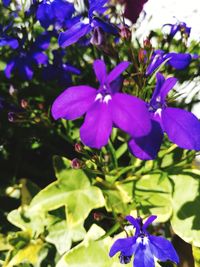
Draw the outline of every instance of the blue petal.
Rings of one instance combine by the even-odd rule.
[[[118,34],[118,30],[113,24],[109,23],[108,23],[104,21],[99,18],[95,17],[92,21],[91,26],[94,27],[99,27],[103,29],[103,31],[116,35]]]
[[[147,230],[146,229],[150,224],[152,224],[153,221],[157,219],[157,216],[156,215],[152,215],[149,217],[148,218],[143,225],[142,229],[143,227],[143,230]]]
[[[199,151],[200,149],[200,122],[195,115],[187,111],[177,108],[167,108],[162,111],[162,119],[164,131],[166,132],[170,140],[177,145],[182,148],[195,150]]]
[[[151,60],[149,65],[146,70],[146,73],[145,73],[147,76],[153,73],[155,69],[156,70],[164,61],[163,56],[164,55],[164,51],[160,50],[157,50],[157,52],[156,50],[151,58]]]
[[[79,22],[73,26],[65,32],[61,32],[59,36],[58,41],[59,45],[64,48],[72,44],[77,42],[80,38],[89,33],[92,29],[90,25],[89,24],[85,24],[81,22]]]
[[[140,244],[140,246],[139,244],[135,253],[134,260],[134,267],[155,267],[155,264],[153,255],[149,244],[144,245]]]
[[[119,63],[108,75],[107,79],[109,83],[110,83],[116,79],[127,69],[130,64],[130,62],[126,61],[122,61],[124,62]]]
[[[132,138],[129,142],[129,148],[132,154],[136,157],[143,160],[152,160],[156,158],[161,146],[163,138],[163,131],[159,123],[154,120],[152,120],[152,127],[151,132],[147,135],[140,138]]]
[[[54,13],[51,5],[46,3],[41,3],[38,8],[36,13],[36,17],[39,21],[42,27],[47,28],[49,27],[49,25],[53,24],[54,17]]]
[[[35,61],[36,61],[38,65],[41,64],[46,64],[48,61],[48,56],[45,54],[41,52],[34,52],[32,56]]]
[[[106,66],[103,60],[98,59],[94,61],[93,66],[96,76],[101,85],[103,85],[104,84],[107,77],[106,68]]]
[[[9,62],[6,67],[4,71],[5,71],[5,76],[8,78],[12,77],[11,76],[12,70],[14,69],[15,65],[15,61],[13,60]]]
[[[170,53],[166,54],[164,58],[166,59],[169,58],[171,59],[167,63],[176,69],[181,70],[187,68],[190,63],[192,59],[191,55],[190,54],[176,53]]]
[[[125,256],[132,256],[134,253],[136,249],[136,238],[134,237],[127,237],[129,238],[124,238],[116,240],[112,246],[109,253],[109,256],[112,257],[118,252],[123,252],[121,253]]]
[[[155,236],[151,236],[149,237],[150,241],[150,246],[154,256],[161,261],[165,261],[169,260],[176,263],[177,265],[179,262],[179,258],[172,244],[166,239],[162,237]]]
[[[19,45],[18,41],[16,40],[18,39],[11,38],[7,37],[9,38],[4,38],[0,39],[0,46],[6,46],[6,45],[11,47],[12,49],[16,49]]]
[[[62,0],[54,0],[52,3],[52,7],[55,15],[57,19],[61,21],[62,22],[64,22],[64,20],[69,19],[72,15],[74,11],[75,11],[74,6],[73,4]]]

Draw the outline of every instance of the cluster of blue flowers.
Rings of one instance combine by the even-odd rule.
[[[200,151],[200,122],[192,113],[182,109],[168,106],[167,95],[174,87],[177,81],[174,77],[166,78],[157,70],[163,63],[178,70],[186,69],[192,61],[192,56],[188,53],[165,52],[164,50],[154,50],[145,71],[145,78],[156,72],[156,84],[150,100],[142,99],[132,95],[122,92],[123,84],[123,72],[132,67],[131,62],[125,61],[120,62],[113,70],[107,73],[106,64],[102,59],[96,59],[92,65],[99,84],[97,89],[87,85],[81,85],[71,86],[58,96],[54,102],[51,111],[54,119],[74,120],[85,115],[84,121],[80,129],[80,139],[88,147],[100,149],[108,143],[113,127],[119,128],[131,137],[128,144],[131,154],[143,160],[151,160],[156,158],[162,143],[164,134],[168,135],[169,140],[181,148]],[[11,33],[12,23],[5,27],[0,24],[0,46],[7,46],[13,50],[5,69],[5,76],[10,79],[15,73],[25,80],[32,80],[35,67],[42,66],[42,76],[44,80],[56,80],[63,86],[67,86],[72,83],[71,74],[79,75],[81,71],[64,60],[67,53],[65,48],[76,43],[80,45],[87,45],[91,44],[99,46],[103,43],[103,33],[109,34],[119,38],[119,28],[109,21],[109,16],[104,14],[109,9],[106,5],[109,0],[89,0],[88,13],[77,14],[74,5],[64,0],[43,0],[41,1],[34,1],[26,12],[26,16],[33,16],[35,21],[38,21],[45,31],[30,40],[28,34],[22,29],[19,36],[18,29],[13,28]],[[136,229],[135,236],[117,240],[113,245],[110,251],[111,257],[120,252],[120,263],[129,263],[134,253],[134,266],[141,267],[154,267],[154,257],[162,261],[170,260],[178,264],[178,257],[171,243],[164,238],[150,235],[147,231],[147,226],[155,220],[156,216],[151,216],[143,225],[142,218],[125,217]],[[183,22],[173,25],[169,23],[170,29],[169,37],[173,38],[178,31],[188,37],[191,29]],[[46,52],[53,37],[58,40],[59,48],[52,51],[52,57],[51,62]],[[8,7],[11,1],[3,0],[4,7]],[[3,99],[0,98],[0,108],[3,108]]]

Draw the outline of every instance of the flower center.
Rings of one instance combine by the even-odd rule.
[[[143,244],[141,245],[146,246],[148,244],[149,240],[147,236],[143,234],[140,234],[142,235],[138,235],[140,236],[138,237],[136,242],[139,244]]]
[[[99,100],[101,103],[104,103],[108,104],[108,102],[112,99],[111,95],[107,93],[108,94],[98,93],[96,96],[95,101]]]

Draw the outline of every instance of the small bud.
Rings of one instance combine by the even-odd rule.
[[[76,143],[74,146],[75,151],[79,153],[83,152],[83,147],[81,143]]]
[[[101,221],[104,217],[104,215],[103,214],[98,212],[94,212],[93,216],[94,220],[99,221]]]
[[[80,169],[83,165],[81,161],[79,159],[75,158],[71,161],[71,167],[74,169]]]
[[[95,27],[93,31],[93,32],[90,42],[92,44],[98,46],[102,45],[104,42],[104,34],[103,30],[99,27]]]
[[[149,49],[153,48],[152,47],[152,45],[149,39],[145,39],[143,42],[144,48]]]
[[[13,85],[10,85],[9,90],[9,94],[14,97],[15,96],[17,95],[17,89],[14,88]]]
[[[39,103],[38,106],[39,109],[42,110],[44,109],[44,104],[43,103]]]
[[[147,59],[147,55],[146,57],[147,53],[146,50],[145,50],[141,48],[139,50],[138,57],[139,63],[142,64],[146,63]]]
[[[24,110],[25,109],[28,107],[28,101],[26,99],[22,99],[21,102],[21,106]]]
[[[119,33],[121,38],[125,40],[130,40],[131,38],[131,32],[127,26],[123,25],[122,25],[120,29],[120,32]]]

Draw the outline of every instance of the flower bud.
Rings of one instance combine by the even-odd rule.
[[[130,40],[131,38],[131,32],[127,26],[123,25],[120,29],[120,32],[119,33],[121,38],[125,40]]]
[[[146,50],[145,50],[141,48],[140,47],[138,55],[138,59],[140,64],[145,64],[147,60],[147,54]]]
[[[104,42],[104,34],[103,30],[99,27],[95,27],[93,31],[93,32],[90,42],[92,44],[98,46],[102,45]]]
[[[149,39],[145,39],[143,42],[144,48],[149,49],[153,48],[152,47],[152,45]]]
[[[28,101],[26,99],[22,99],[21,102],[21,106],[24,110],[25,109],[28,107]]]
[[[98,212],[94,212],[93,215],[94,220],[99,221],[103,219],[104,215],[103,214]]]
[[[74,146],[75,151],[79,153],[83,152],[83,147],[81,143],[76,143]]]
[[[71,165],[72,169],[80,169],[83,165],[81,161],[79,159],[75,158],[71,161]]]

